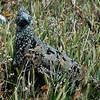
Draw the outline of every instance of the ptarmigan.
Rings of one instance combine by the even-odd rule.
[[[59,77],[65,72],[70,74],[73,71],[79,74],[81,73],[81,69],[80,69],[79,65],[70,58],[68,56],[64,55],[59,51],[53,48],[47,44],[42,41],[41,40],[33,31],[30,24],[31,24],[31,16],[30,16],[28,11],[24,9],[25,10],[20,10],[17,15],[16,18],[15,23],[16,21],[16,31],[15,42],[14,59],[14,65],[15,65],[19,68],[23,68],[23,67],[27,69],[29,68],[33,68],[39,73],[44,73],[44,72],[50,76],[55,75],[57,75]],[[42,76],[38,76],[38,78],[40,77]]]

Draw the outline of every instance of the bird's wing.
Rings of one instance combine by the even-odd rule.
[[[78,67],[78,64],[75,62],[70,58],[66,55],[62,55],[61,52],[60,52],[57,50],[53,48],[47,44],[43,43],[40,44],[39,44],[33,49],[29,49],[29,53],[31,53],[26,55],[29,56],[31,55],[32,57],[32,59],[31,59],[34,67],[35,65],[35,68],[42,68],[43,71],[48,72],[48,71],[53,72],[55,70],[61,70],[62,72],[65,71],[70,71],[68,70],[72,71],[71,70],[74,66],[77,67]]]

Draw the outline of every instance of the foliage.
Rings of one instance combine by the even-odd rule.
[[[100,1],[98,0],[44,0],[32,0],[34,1],[26,0],[1,0],[0,3],[1,14],[2,14],[7,17],[8,22],[4,25],[0,25],[0,86],[1,88],[3,84],[3,89],[0,88],[0,96],[2,99],[7,98],[5,99],[18,100],[22,100],[22,98],[28,100],[43,100],[77,100],[99,100],[100,98],[100,67],[99,69],[100,63]],[[34,82],[27,85],[26,87],[24,81],[25,80],[23,77],[23,84],[20,88],[18,85],[18,81],[13,81],[14,74],[12,73],[14,68],[11,65],[13,57],[14,45],[15,29],[15,22],[14,24],[15,17],[20,8],[26,8],[30,13],[32,17],[32,27],[35,33],[40,36],[40,38],[46,42],[53,47],[59,50],[63,53],[65,53],[70,57],[74,59],[80,64],[83,71],[83,78],[80,83],[78,87],[75,87],[75,86],[74,82],[70,84],[70,80],[67,80],[64,85],[58,88],[56,87],[52,83],[57,80],[55,79],[50,83],[49,84],[48,79],[46,75],[45,77],[47,83],[47,86],[41,87],[42,91],[35,97],[35,93],[38,91],[34,91]],[[30,71],[32,72],[34,77],[34,70]],[[21,74],[19,72],[19,76],[17,80],[18,80]],[[59,80],[58,83],[59,84],[61,80]],[[21,92],[18,91],[20,90]]]

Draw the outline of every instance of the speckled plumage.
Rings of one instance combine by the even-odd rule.
[[[20,10],[16,18],[16,26],[17,24],[16,31],[15,45],[14,58],[14,64],[18,67],[35,68],[39,73],[43,73],[44,72],[48,74],[49,75],[56,75],[61,76],[64,72],[69,73],[72,71],[74,71],[78,73],[79,74],[81,74],[81,70],[78,64],[72,60],[72,59],[65,55],[64,55],[59,51],[53,48],[47,44],[42,41],[41,40],[33,31],[30,25],[31,21],[31,16],[30,16],[28,11],[24,10]],[[56,73],[59,72],[59,75]]]

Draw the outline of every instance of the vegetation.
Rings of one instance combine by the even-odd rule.
[[[23,100],[21,99],[30,100],[99,100],[100,98],[100,1],[98,0],[31,0],[1,0],[0,3],[0,8],[1,12],[0,13],[5,16],[6,16],[7,20],[7,24],[0,25],[0,97],[2,100],[6,99],[7,100]],[[47,86],[45,86],[41,87],[41,93],[39,93],[35,98],[35,93],[38,91],[34,91],[34,89],[33,83],[28,84],[28,86],[27,87],[23,85],[19,88],[16,79],[14,82],[13,67],[12,65],[14,46],[14,40],[16,28],[14,21],[17,13],[20,9],[21,8],[26,8],[30,13],[32,17],[32,27],[35,33],[43,40],[53,47],[59,50],[63,53],[65,53],[70,57],[72,58],[80,64],[83,71],[84,72],[81,80],[78,86],[76,87],[74,83],[74,82],[70,84],[70,80],[67,80],[64,85],[58,88],[54,86],[50,83],[48,83],[48,79],[46,80],[47,82]],[[32,70],[32,71],[34,75],[34,70]],[[33,86],[33,87],[30,87],[30,84]],[[18,89],[20,89],[20,93],[19,91]],[[19,75],[20,77],[20,72]],[[60,83],[61,79],[59,82]]]

